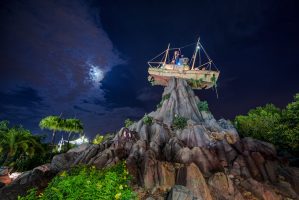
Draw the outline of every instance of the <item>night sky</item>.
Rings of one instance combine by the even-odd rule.
[[[20,124],[37,134],[46,133],[38,128],[39,119],[48,115],[61,115],[65,117],[77,117],[83,121],[86,134],[91,137],[98,133],[118,130],[126,118],[131,118],[136,120],[155,109],[160,100],[163,88],[158,86],[152,87],[147,80],[147,61],[165,49],[168,43],[177,47],[196,42],[199,35],[203,45],[221,72],[218,84],[218,100],[213,90],[195,91],[200,98],[209,102],[210,109],[217,119],[222,117],[232,119],[239,114],[245,114],[249,109],[271,102],[282,108],[292,100],[294,94],[299,91],[299,0],[276,1],[244,0],[215,1],[207,0],[162,1],[154,0],[150,1],[140,0],[131,1],[117,0],[96,1],[64,0],[1,0],[0,8],[0,120],[7,119],[13,124]]]

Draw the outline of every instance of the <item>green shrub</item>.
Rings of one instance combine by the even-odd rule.
[[[296,155],[299,155],[299,94],[296,94],[293,102],[289,103],[285,108],[281,110],[272,104],[268,104],[262,107],[258,107],[249,111],[246,115],[240,115],[235,117],[234,123],[239,133],[243,136],[251,137],[268,142],[273,144],[280,150],[286,150]]]
[[[26,171],[45,163],[51,158],[49,146],[48,144],[43,144],[42,141],[45,138],[42,136],[33,135],[29,130],[25,129],[22,125],[10,126],[8,121],[0,121],[0,166],[9,166],[14,171]]]
[[[157,108],[161,108],[164,102],[164,101],[169,99],[171,95],[169,92],[167,95],[166,93],[163,97],[162,95],[162,100],[160,102],[157,106]]]
[[[143,118],[143,120],[144,124],[149,125],[151,125],[153,121],[153,117],[149,116],[150,115],[145,114]]]
[[[18,197],[18,200],[50,200],[71,199],[73,200],[80,199],[99,200],[97,199],[106,200],[110,200],[114,199],[127,200],[136,199],[136,194],[132,190],[129,184],[131,178],[129,175],[124,162],[120,162],[120,163],[114,166],[101,170],[96,170],[95,167],[77,167],[73,169],[69,172],[62,172],[51,181],[46,189],[42,193],[38,194],[35,189],[28,190],[27,196],[23,197]]]
[[[133,122],[132,120],[128,118],[128,119],[125,120],[125,127],[127,128],[133,124],[134,124],[134,120]]]
[[[201,87],[202,83],[203,83],[203,79],[201,78],[197,80],[193,79],[187,80],[187,83],[193,88]]]
[[[214,86],[217,87],[216,78],[215,74],[213,74],[212,78],[211,76],[211,81],[212,81]]]
[[[258,107],[249,111],[247,115],[242,115],[236,116],[234,123],[239,133],[243,136],[247,137],[251,137],[273,143],[275,143],[275,135],[277,134],[275,128],[279,125],[281,117],[281,113],[280,109],[279,109],[272,104],[266,104],[268,105],[262,107]]]
[[[209,111],[208,102],[206,101],[199,101],[197,105],[199,111]]]
[[[173,125],[172,123],[173,128],[177,130],[180,129],[184,129],[187,125],[187,119],[181,116],[176,115],[173,120]]]
[[[108,140],[109,139],[113,138],[115,135],[114,133],[107,133],[104,135],[97,134],[93,140],[92,143],[95,144],[100,144]]]
[[[99,144],[103,142],[104,138],[104,136],[102,135],[97,134],[93,140],[92,143],[95,144]]]

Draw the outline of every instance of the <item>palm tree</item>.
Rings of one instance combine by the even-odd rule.
[[[52,146],[54,146],[55,138],[57,130],[58,131],[62,131],[63,129],[64,120],[62,119],[58,116],[49,116],[44,118],[40,121],[39,125],[41,129],[47,129],[53,131],[52,134],[52,138],[51,142]]]
[[[83,132],[83,126],[82,122],[78,119],[74,118],[69,118],[64,121],[64,128],[63,130],[67,132],[68,132],[67,145],[68,149],[69,148],[69,144],[71,136],[73,133],[82,134]]]
[[[1,121],[0,122],[0,137],[1,135],[2,134],[6,133],[9,129],[9,121],[5,120]]]
[[[32,158],[37,150],[44,153],[44,149],[39,141],[37,136],[32,135],[29,130],[24,129],[22,126],[15,126],[15,127],[7,129],[7,132],[3,132],[1,133],[0,144],[0,152],[4,157],[4,162],[2,163],[6,163],[10,160],[16,158],[14,157],[23,156],[28,156]]]

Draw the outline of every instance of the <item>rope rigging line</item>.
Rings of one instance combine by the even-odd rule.
[[[214,62],[213,60],[212,62],[212,60],[207,53],[201,43],[199,43],[200,46],[207,57],[210,62],[211,60],[211,64],[209,65],[213,64],[213,65],[217,70],[218,72],[219,70],[216,66]]]
[[[193,45],[197,43],[192,43],[187,45],[186,45],[182,47],[179,47],[179,49],[182,49]]]
[[[149,62],[150,62],[160,56],[164,53],[165,53],[166,50],[165,50],[158,55],[148,61]]]

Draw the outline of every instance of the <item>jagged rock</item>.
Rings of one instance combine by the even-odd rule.
[[[56,173],[55,173],[51,170],[51,166],[50,164],[46,164],[35,168],[31,171],[25,172],[21,175],[9,185],[5,187],[1,188],[0,197],[1,200],[16,200],[18,195],[25,195],[28,189],[35,187],[39,189],[41,189],[47,186],[48,182],[54,177]]]
[[[299,195],[299,170],[298,168],[290,167],[286,167],[282,168],[279,168],[279,174],[281,174],[291,185],[298,195]]]
[[[157,168],[158,174],[160,188],[164,191],[165,191],[169,190],[173,185],[174,187],[175,181],[175,168],[172,163],[164,162],[158,162],[158,170]]]
[[[194,162],[199,168],[206,178],[207,177],[211,175],[211,171],[219,171],[223,168],[222,167],[218,158],[214,152],[207,149],[198,147],[194,147],[192,150],[192,157]]]
[[[167,200],[195,200],[197,199],[189,189],[181,185],[175,185],[171,190],[167,198]]]
[[[73,152],[69,152],[71,153],[65,153],[54,156],[51,162],[51,169],[52,169],[58,172],[64,170],[69,169],[75,160],[76,156],[77,153]]]
[[[221,172],[219,172],[214,174],[209,178],[208,183],[213,199],[218,199],[235,200],[233,199],[243,200],[243,198],[241,194],[238,190],[234,185],[230,178],[228,176]]]
[[[175,156],[176,156],[175,160],[180,163],[188,164],[188,163],[192,162],[193,158],[192,160],[192,151],[187,147],[183,147],[185,148],[180,149]]]
[[[260,199],[269,200],[280,200],[283,198],[275,192],[274,188],[270,187],[269,185],[263,184],[251,178],[250,178],[241,182],[241,186],[252,193],[257,197]]]
[[[268,180],[272,182],[272,183],[276,183],[278,178],[278,169],[279,165],[278,161],[266,160],[265,163],[265,170],[267,174],[268,178]]]
[[[279,182],[275,184],[276,188],[281,195],[288,198],[295,199],[299,199],[299,197],[293,189],[290,183],[283,181],[279,181]]]
[[[145,155],[143,164],[144,170],[143,174],[144,182],[144,187],[147,189],[152,188],[156,186],[159,180],[158,179],[157,164],[157,160],[155,159],[155,155],[153,151],[149,150],[145,153]]]
[[[183,185],[187,187],[194,195],[196,197],[199,199],[206,200],[211,200],[212,198],[210,192],[203,176],[201,172],[198,168],[194,163],[191,163],[190,165],[179,169],[178,173],[177,178],[176,184]]]
[[[277,154],[276,151],[275,147],[271,144],[266,142],[260,141],[259,140],[247,137],[245,138],[243,138],[242,141],[244,147],[244,151],[255,152],[260,152],[262,155],[267,157],[268,158],[275,158]]]

